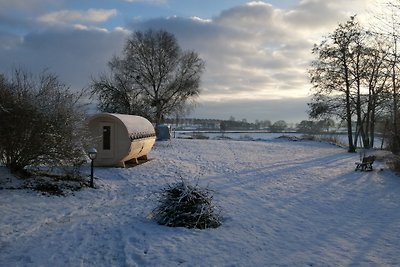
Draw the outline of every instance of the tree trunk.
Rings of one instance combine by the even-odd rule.
[[[393,123],[392,127],[393,131],[392,136],[392,145],[391,149],[394,154],[398,154],[400,150],[399,138],[398,125],[397,127],[398,119],[398,108],[397,87],[396,75],[397,53],[397,40],[398,39],[394,38],[394,56],[392,69],[392,73],[393,101]]]
[[[355,148],[353,143],[352,128],[352,120],[350,102],[350,97],[349,92],[346,92],[346,115],[347,127],[348,141],[349,145],[348,152],[355,152],[356,149]]]
[[[370,148],[374,148],[375,131],[375,115],[376,111],[375,104],[373,108],[371,111],[370,129]]]
[[[344,51],[343,54],[343,62],[345,74],[346,92],[346,117],[347,125],[348,143],[349,145],[348,152],[354,152],[356,151],[355,147],[353,143],[352,128],[352,119],[351,106],[350,89],[349,72],[347,64],[346,51]]]

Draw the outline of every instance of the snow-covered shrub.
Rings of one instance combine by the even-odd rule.
[[[304,134],[301,136],[301,140],[310,141],[314,141],[316,140],[316,136],[311,134]]]
[[[202,133],[196,132],[198,133],[193,133],[192,135],[192,139],[199,139],[203,140],[205,139],[209,139],[209,137]]]
[[[159,200],[159,206],[153,211],[152,216],[160,225],[164,225],[172,227],[181,227],[202,229],[209,228],[218,228],[221,224],[218,208],[212,204],[213,197],[210,190],[206,188],[202,188],[197,185],[195,186],[190,185],[187,181],[182,180],[181,182],[169,186],[161,191],[161,197]]]
[[[392,171],[393,171],[399,174],[400,172],[400,156],[392,153],[391,153],[387,155],[386,155],[383,159]]]
[[[67,86],[60,81],[56,75],[44,72],[37,78],[21,70],[16,70],[10,79],[0,74],[0,164],[3,164],[13,172],[22,173],[26,166],[51,165],[76,165],[85,154],[83,146],[88,141],[85,128],[85,113],[79,100],[82,94],[71,92]]]

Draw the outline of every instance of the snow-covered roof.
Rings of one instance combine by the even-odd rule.
[[[145,118],[140,116],[123,114],[109,113],[102,113],[95,116],[91,118],[103,117],[112,117],[116,118],[122,122],[125,126],[130,136],[136,136],[141,135],[154,134],[155,130],[153,126],[150,121],[149,121]]]
[[[123,114],[107,113],[110,115],[119,119],[126,127],[130,135],[134,134],[143,133],[154,133],[155,131],[153,126],[150,121],[149,121],[145,118],[140,116]]]

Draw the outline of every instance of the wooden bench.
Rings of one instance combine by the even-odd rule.
[[[355,171],[359,170],[362,171],[372,171],[373,169],[373,167],[372,166],[376,158],[375,156],[369,156],[367,157],[363,157],[362,161],[360,162],[356,162],[356,167]]]

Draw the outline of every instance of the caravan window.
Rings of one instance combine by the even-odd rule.
[[[110,150],[111,148],[111,126],[103,126],[103,150]]]

